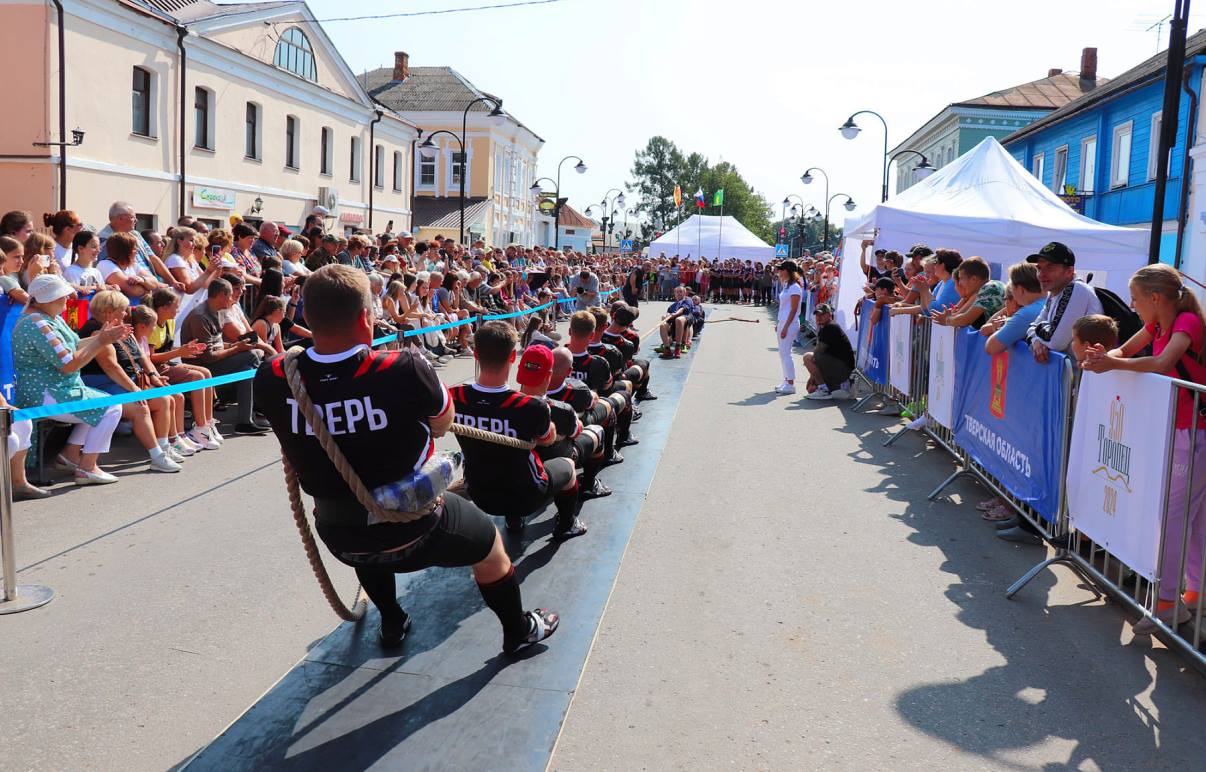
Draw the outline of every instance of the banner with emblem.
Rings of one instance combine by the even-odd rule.
[[[1023,342],[998,355],[990,356],[984,352],[984,339],[976,330],[962,330],[955,334],[955,365],[960,382],[955,401],[954,429],[956,441],[978,463],[1013,495],[1030,506],[1048,521],[1055,522],[1059,509],[1061,485],[1060,474],[1065,432],[1066,397],[1063,386],[1066,357],[1053,351],[1047,364],[1037,363]]]
[[[886,386],[888,382],[889,352],[889,317],[886,307],[881,310],[881,317],[876,325],[870,323],[875,301],[863,300],[858,330],[857,367],[872,382]]]
[[[954,425],[954,406],[957,388],[955,346],[955,328],[943,325],[931,325],[930,352],[927,405],[927,413],[938,423],[950,430]]]
[[[1078,394],[1067,474],[1067,494],[1071,524],[1146,579],[1155,580],[1163,509],[1166,501],[1175,390],[1170,379],[1158,374],[1115,371],[1106,373],[1084,373]]]
[[[911,397],[916,395],[910,394],[912,373],[911,372],[912,359],[911,344],[914,317],[907,315],[900,315],[890,318],[890,364],[889,369],[890,385],[902,393]]]

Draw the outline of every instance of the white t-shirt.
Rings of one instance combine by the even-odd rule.
[[[98,271],[105,280],[116,272],[130,278],[134,278],[140,275],[138,267],[136,263],[132,262],[128,268],[122,268],[110,260],[106,259],[100,261],[96,267]]]
[[[105,278],[95,265],[86,268],[77,263],[69,265],[63,269],[63,276],[71,284],[83,287],[98,287],[105,284]]]
[[[64,271],[71,265],[71,249],[68,247],[63,247],[55,241],[54,250],[54,258],[59,264],[60,268]]]
[[[177,268],[184,270],[189,282],[195,281],[200,275],[200,271],[195,262],[186,260],[178,254],[172,254],[165,260],[165,266],[169,269]]]
[[[796,283],[790,283],[779,293],[778,320],[778,324],[781,328],[785,323],[789,321],[789,315],[791,311],[791,297],[794,296],[800,299],[796,309],[796,318],[791,320],[791,325],[799,324],[799,315],[803,310],[803,294],[801,286]]]

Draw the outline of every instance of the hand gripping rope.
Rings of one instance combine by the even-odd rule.
[[[377,503],[331,436],[305,390],[296,360],[304,350],[300,347],[293,347],[286,354],[283,362],[287,383],[302,414],[313,431],[317,440],[361,506],[382,520],[401,523],[411,522],[429,514],[435,506],[421,512],[401,512],[382,509]],[[282,451],[282,462],[292,514],[311,568],[329,605],[342,620],[356,621],[363,617],[367,607],[367,600],[362,589],[358,586],[353,605],[349,608],[338,595],[319,553],[295,471]],[[503,435],[454,423],[450,430],[455,434],[523,450],[531,450],[536,444]]]

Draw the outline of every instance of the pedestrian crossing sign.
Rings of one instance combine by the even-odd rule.
[[[789,257],[789,246],[786,244],[778,244],[775,248],[775,257]]]
[[[620,247],[621,251],[626,252],[632,251],[633,245],[633,241],[630,239],[626,239],[621,241]]]

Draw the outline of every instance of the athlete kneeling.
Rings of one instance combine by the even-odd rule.
[[[651,365],[649,360],[635,357],[641,342],[638,335],[632,329],[632,325],[639,315],[639,310],[621,302],[612,304],[610,311],[610,322],[601,335],[602,342],[610,344],[619,349],[626,359],[625,379],[635,384],[635,397],[642,402],[656,400],[657,396],[648,390],[651,374]]]
[[[354,567],[358,580],[381,614],[380,641],[392,647],[402,643],[412,622],[396,599],[395,575],[429,568],[471,566],[484,602],[498,616],[504,630],[503,649],[508,654],[548,637],[558,628],[558,616],[542,608],[524,613],[516,573],[490,518],[470,502],[451,493],[433,501],[425,515],[408,523],[370,522],[369,512],[359,503],[315,437],[286,380],[282,355],[262,364],[254,379],[255,402],[267,417],[302,488],[315,499],[317,533],[337,560]],[[369,490],[410,477],[433,454],[433,437],[444,436],[455,418],[448,392],[428,362],[412,347],[391,351],[371,351],[373,328],[370,286],[365,273],[349,266],[329,265],[308,276],[303,292],[314,346],[296,360],[307,392],[336,444]]]
[[[554,524],[554,538],[562,540],[586,534],[586,526],[578,518],[578,485],[573,462],[566,458],[551,458],[545,463],[534,450],[523,450],[458,435],[458,440],[465,454],[465,478],[471,499],[486,512],[505,517],[508,530],[521,531],[527,516],[543,509],[552,500],[558,509]],[[451,390],[457,422],[541,445],[550,445],[556,441],[557,431],[546,402],[508,388],[511,366],[515,360],[518,335],[512,324],[490,320],[475,333],[475,351],[479,372],[476,382],[455,387]]]

